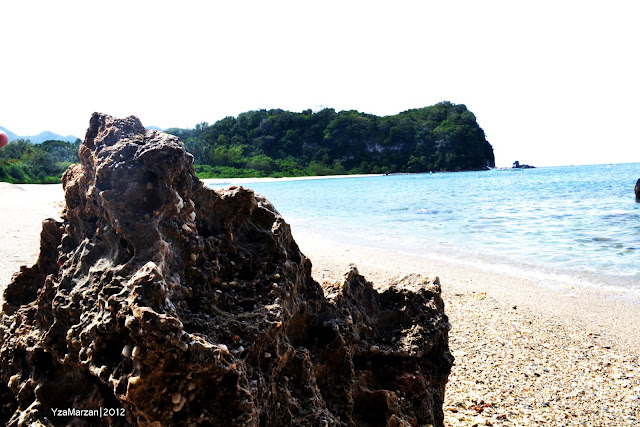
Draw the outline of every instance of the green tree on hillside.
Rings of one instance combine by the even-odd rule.
[[[10,143],[0,150],[0,181],[15,183],[59,183],[62,174],[70,164],[79,162],[78,155],[80,139],[73,143],[62,141],[46,141],[41,144],[33,144],[28,140],[19,139]]]

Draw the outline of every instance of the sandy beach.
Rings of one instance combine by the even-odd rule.
[[[572,283],[546,285],[503,273],[419,255],[368,248],[330,241],[294,228],[293,234],[301,249],[312,260],[314,277],[320,282],[337,283],[350,263],[356,264],[362,274],[377,285],[383,285],[393,277],[411,273],[440,277],[447,313],[451,322],[450,346],[456,361],[449,379],[445,404],[445,425],[456,426],[492,425],[497,426],[541,425],[576,426],[628,426],[640,424],[640,305],[632,294],[615,288],[584,288]],[[32,265],[38,258],[40,225],[45,218],[59,218],[64,202],[61,185],[15,185],[0,183],[0,231],[2,263],[0,269],[0,288],[4,288],[21,265]]]
[[[13,275],[23,265],[31,266],[36,262],[39,251],[40,234],[42,221],[47,218],[52,218],[60,220],[60,214],[64,206],[64,195],[61,184],[57,185],[14,185],[0,181],[0,235],[0,254],[2,261],[0,269],[0,286],[3,291]]]

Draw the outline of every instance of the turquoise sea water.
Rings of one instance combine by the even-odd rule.
[[[521,170],[498,170],[475,172],[400,175],[254,183],[243,185],[266,196],[291,225],[295,236],[296,230],[318,234],[337,241],[459,260],[481,266],[523,274],[541,281],[570,282],[574,284],[609,285],[640,289],[640,203],[635,202],[634,185],[640,174],[640,163],[630,164],[556,167]],[[225,187],[228,183],[220,182],[211,187]]]

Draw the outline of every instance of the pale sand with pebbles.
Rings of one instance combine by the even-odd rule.
[[[451,322],[450,346],[456,361],[449,379],[445,404],[445,425],[456,426],[492,425],[497,426],[539,425],[568,426],[640,426],[640,304],[635,294],[612,288],[607,289],[585,288],[575,284],[539,284],[527,279],[451,261],[333,242],[294,227],[293,234],[301,249],[312,260],[314,277],[321,283],[338,281],[350,263],[356,264],[363,275],[378,285],[402,274],[415,273],[440,277],[447,313]],[[59,218],[64,202],[61,185],[12,185],[0,182],[0,256],[0,288],[4,288],[21,265],[32,265],[38,258],[40,225],[45,218]]]

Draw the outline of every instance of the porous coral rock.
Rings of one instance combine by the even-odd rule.
[[[340,290],[329,300],[311,276],[311,262],[299,251],[289,226],[267,200],[242,186],[216,191],[206,188],[193,173],[192,160],[177,137],[145,129],[136,117],[121,119],[95,113],[79,153],[81,164],[70,167],[63,176],[66,204],[61,223],[47,219],[43,225],[40,258],[32,268],[23,267],[6,290],[1,332],[0,367],[2,376],[0,421],[12,425],[40,424],[45,425],[239,425],[272,426],[295,425],[372,425],[389,426],[442,425],[444,388],[453,360],[448,348],[448,326],[438,281],[409,276],[379,292],[351,267]],[[87,414],[102,408],[101,418]]]

